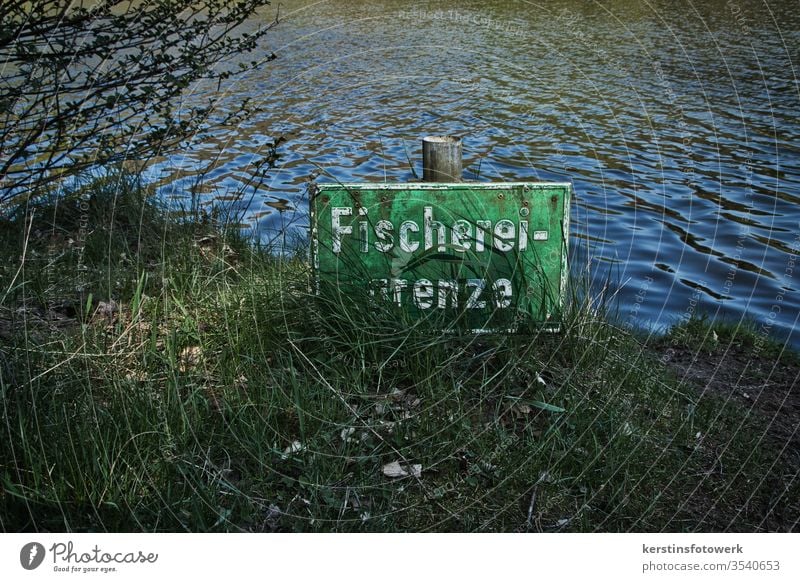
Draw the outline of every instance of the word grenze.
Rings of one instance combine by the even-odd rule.
[[[548,241],[548,230],[539,230],[529,233],[529,221],[502,219],[493,224],[491,220],[456,220],[449,226],[434,219],[433,206],[423,206],[422,224],[410,219],[396,224],[386,218],[371,223],[366,207],[332,207],[331,212],[332,253],[341,255],[345,237],[357,236],[358,253],[376,252],[397,255],[398,250],[405,255],[409,263],[417,253],[435,250],[440,253],[451,251],[462,254],[523,252],[528,248],[529,238],[534,241]],[[460,286],[466,309],[483,309],[490,306],[496,309],[504,309],[512,306],[513,290],[511,281],[505,277],[490,281],[479,278],[468,278],[464,280],[442,279],[437,281],[421,278],[415,281],[399,278],[384,278],[370,280],[370,294],[401,305],[410,299],[414,306],[422,310],[434,308],[443,309],[459,307]],[[351,217],[358,217],[354,224]]]

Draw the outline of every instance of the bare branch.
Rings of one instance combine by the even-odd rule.
[[[0,0],[0,151],[0,203],[35,191],[56,180],[82,172],[88,167],[122,161],[127,157],[160,155],[204,129],[213,120],[214,108],[205,103],[187,106],[178,99],[201,80],[223,80],[276,57],[271,54],[246,64],[234,57],[255,51],[264,35],[277,23],[277,19],[251,30],[255,11],[270,3],[266,0],[142,0],[134,3],[129,0]]]

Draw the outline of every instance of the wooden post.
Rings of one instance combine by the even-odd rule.
[[[462,143],[460,138],[449,136],[427,136],[422,139],[423,161],[423,182],[462,182]]]

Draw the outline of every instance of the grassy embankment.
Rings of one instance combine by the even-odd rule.
[[[796,530],[799,504],[796,378],[799,360],[753,330],[720,327],[694,320],[649,345],[574,298],[562,334],[500,337],[447,337],[418,327],[397,325],[396,314],[335,307],[307,294],[308,270],[302,259],[282,260],[212,221],[174,221],[128,178],[93,183],[61,200],[32,205],[0,223],[0,392],[0,530],[216,531],[639,531]],[[395,461],[408,465],[410,476],[391,479],[382,468]]]

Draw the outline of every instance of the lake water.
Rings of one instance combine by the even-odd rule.
[[[306,234],[308,181],[319,174],[318,181],[397,182],[414,180],[408,159],[420,173],[420,137],[450,133],[464,137],[465,178],[483,181],[572,181],[576,197],[572,210],[572,262],[575,272],[589,271],[598,290],[609,274],[619,287],[619,314],[625,324],[660,329],[699,310],[735,322],[748,313],[767,332],[789,338],[800,313],[800,268],[795,264],[800,243],[800,11],[796,0],[728,1],[615,0],[526,2],[509,0],[420,2],[283,0],[281,6],[282,23],[266,38],[261,51],[279,57],[261,70],[224,87],[230,109],[249,96],[268,110],[237,128],[229,128],[154,168],[163,192],[180,200],[202,168],[204,199],[228,203],[268,240],[287,228]],[[266,143],[285,135],[278,165],[255,191],[249,184]],[[263,14],[265,23],[274,13],[274,7]]]

